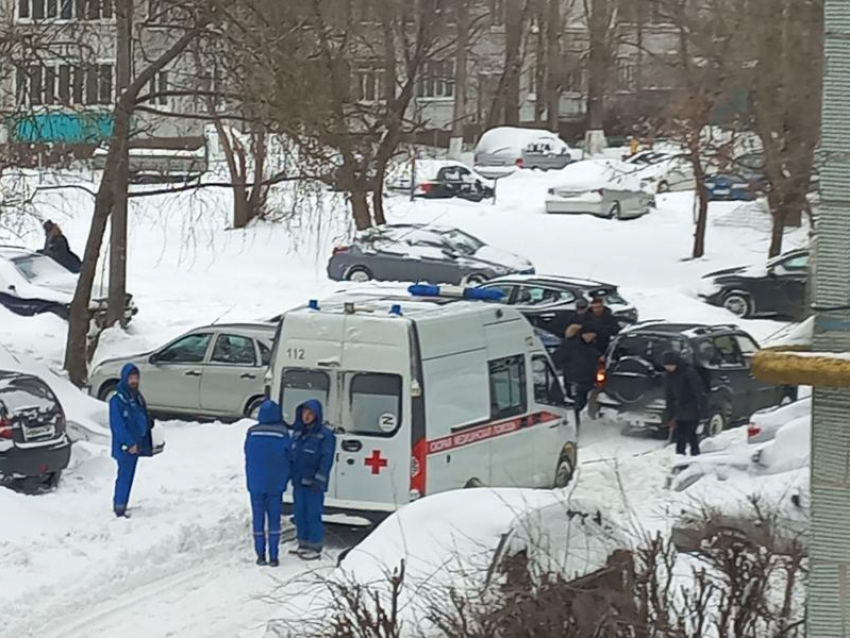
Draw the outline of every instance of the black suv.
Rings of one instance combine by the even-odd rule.
[[[479,287],[486,289],[497,289],[503,293],[502,303],[513,305],[537,328],[562,338],[570,314],[574,311],[577,300],[583,298],[589,301],[593,296],[601,296],[622,327],[635,323],[638,318],[637,310],[621,297],[616,286],[602,282],[552,275],[510,275],[494,279]]]
[[[53,487],[57,484],[62,471],[69,464],[71,443],[66,434],[66,421],[64,412],[57,398],[44,381],[32,375],[0,370],[0,484],[29,491]]]
[[[693,365],[705,384],[710,412],[701,428],[701,435],[712,436],[721,432],[732,424],[747,420],[756,410],[779,404],[787,397],[796,398],[796,388],[774,385],[760,381],[751,374],[750,361],[760,347],[751,336],[733,324],[712,326],[696,324],[647,323],[627,329],[615,338],[605,356],[604,367],[597,376],[600,388],[598,401],[601,411],[614,411],[630,428],[665,432],[668,425],[662,421],[665,404],[663,356],[666,351],[677,351],[684,361]]]
[[[704,276],[699,291],[700,296],[709,303],[724,307],[735,315],[744,318],[756,316],[781,315],[797,320],[802,319],[805,313],[805,293],[808,276],[808,262],[809,254],[807,250],[796,250],[784,254],[769,261],[766,266],[739,267],[713,272]]]

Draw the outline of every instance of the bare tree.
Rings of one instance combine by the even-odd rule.
[[[607,88],[611,70],[614,66],[619,43],[618,30],[618,0],[583,0],[585,17],[588,35],[587,72],[587,111],[585,141],[585,152],[591,155],[600,154],[605,145],[604,124],[604,98]]]

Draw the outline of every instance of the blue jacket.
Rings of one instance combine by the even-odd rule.
[[[150,431],[150,418],[144,398],[138,390],[132,390],[127,383],[129,375],[139,373],[135,364],[129,363],[123,367],[116,394],[109,400],[109,418],[112,437],[112,455],[116,460],[130,455],[127,449],[134,445],[138,446],[139,452],[143,455],[148,444]]]
[[[321,402],[314,400],[309,400],[297,408],[295,422],[292,435],[292,476],[294,484],[327,491],[331,470],[333,465],[336,448],[335,441],[335,434],[323,424],[322,416],[323,412]],[[309,426],[305,425],[302,420],[302,413],[304,408],[308,408],[316,414],[316,421]]]
[[[284,423],[279,405],[267,399],[262,405],[259,412],[259,423],[248,429],[244,448],[248,492],[254,494],[282,494],[285,490],[290,476],[290,436]]]

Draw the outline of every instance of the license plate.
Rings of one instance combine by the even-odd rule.
[[[727,196],[731,194],[731,190],[729,189],[715,189],[713,194],[720,196]]]
[[[46,425],[48,426],[30,427],[23,427],[24,438],[27,440],[52,437],[55,431],[53,425]]]

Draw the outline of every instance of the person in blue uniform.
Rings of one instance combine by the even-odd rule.
[[[284,423],[280,406],[273,401],[267,400],[260,406],[258,424],[248,429],[244,448],[245,452],[247,487],[250,494],[252,512],[254,545],[257,557],[257,565],[279,566],[279,550],[281,531],[282,498],[290,476],[290,438],[288,430]],[[265,556],[268,547],[268,564]]]
[[[109,401],[109,418],[112,437],[112,455],[117,463],[117,476],[114,489],[113,508],[115,515],[120,518],[130,518],[127,509],[139,456],[148,456],[152,455],[151,430],[152,421],[145,401],[139,389],[140,383],[140,374],[138,368],[131,362],[123,367],[116,393]]]
[[[294,516],[297,533],[298,547],[292,551],[304,560],[318,559],[321,554],[323,543],[322,513],[335,453],[335,434],[323,424],[322,404],[316,400],[309,400],[298,407],[292,434],[292,475],[294,495]]]

